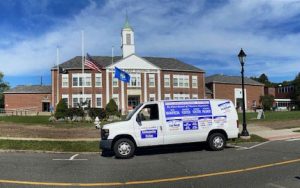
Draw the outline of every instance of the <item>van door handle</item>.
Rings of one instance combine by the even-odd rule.
[[[162,126],[160,126],[160,130],[162,131]]]

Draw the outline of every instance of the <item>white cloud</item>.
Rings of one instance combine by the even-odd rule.
[[[232,74],[239,74],[239,67],[236,56],[240,48],[244,48],[248,56],[247,63],[247,75],[258,75],[263,72],[272,77],[281,76],[294,76],[300,69],[298,64],[300,57],[300,37],[298,33],[284,32],[276,32],[279,27],[289,27],[285,24],[297,17],[300,6],[300,1],[268,0],[247,0],[243,1],[235,0],[207,6],[210,1],[133,1],[111,0],[100,6],[95,1],[90,1],[88,6],[69,20],[57,20],[57,25],[51,30],[37,37],[26,38],[22,36],[23,40],[11,47],[0,49],[0,59],[1,69],[7,75],[25,75],[46,72],[56,63],[56,45],[61,46],[61,60],[65,61],[77,55],[81,55],[81,30],[85,29],[85,51],[93,55],[110,55],[111,45],[115,45],[116,53],[120,54],[120,31],[124,23],[125,10],[128,9],[130,22],[134,29],[136,36],[136,53],[146,56],[188,57],[199,60],[197,66],[215,72],[219,69],[220,74],[224,71],[230,72],[232,69]],[[203,59],[217,60],[218,64],[210,66],[200,64]],[[6,44],[9,42],[4,40],[0,44]],[[285,66],[282,71],[282,61]]]

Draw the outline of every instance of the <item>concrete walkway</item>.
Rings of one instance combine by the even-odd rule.
[[[277,129],[277,130],[267,127],[259,125],[251,124],[250,123],[247,127],[249,134],[254,134],[269,140],[283,140],[296,138],[300,138],[300,133],[294,132],[292,131],[299,130],[300,130],[300,128],[281,129]],[[242,126],[240,126],[240,130],[242,130]]]

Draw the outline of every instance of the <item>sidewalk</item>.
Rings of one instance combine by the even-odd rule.
[[[259,125],[252,124],[248,124],[247,129],[249,133],[250,134],[254,134],[269,140],[283,140],[296,138],[300,138],[300,133],[294,132],[292,131],[299,130],[300,130],[300,128],[281,129],[275,130],[268,127],[263,126]],[[240,130],[242,130],[242,126],[240,126]]]

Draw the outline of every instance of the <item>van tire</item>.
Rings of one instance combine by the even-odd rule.
[[[223,150],[226,144],[226,140],[224,135],[220,133],[214,133],[210,135],[208,139],[208,144],[210,149],[214,151],[218,151]]]
[[[131,158],[134,154],[135,150],[135,146],[133,142],[129,139],[125,138],[121,138],[114,143],[113,148],[116,158],[125,159]]]

